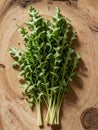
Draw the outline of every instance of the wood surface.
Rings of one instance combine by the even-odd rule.
[[[74,91],[74,92],[66,94],[68,95],[63,102],[60,117],[61,123],[59,127],[53,127],[47,126],[44,120],[44,125],[43,130],[84,130],[80,120],[81,113],[86,109],[91,107],[98,108],[98,0],[91,0],[65,1],[48,1],[44,0],[38,1],[38,0],[31,3],[35,8],[39,10],[40,14],[44,17],[50,19],[53,13],[56,6],[60,7],[62,14],[72,20],[72,25],[76,30],[78,35],[78,39],[75,44],[75,49],[81,53],[81,58],[79,72],[79,78],[75,79],[71,85]],[[29,107],[28,102],[23,99],[22,90],[20,86],[18,71],[12,68],[12,64],[13,60],[8,52],[10,46],[20,48],[24,47],[22,46],[23,40],[20,33],[18,31],[17,24],[21,26],[24,25],[24,21],[28,18],[28,5],[23,9],[23,3],[20,3],[20,1],[10,0],[0,0],[0,130],[40,130],[36,122],[37,118],[36,109],[32,110]],[[42,110],[43,116],[43,120],[47,111],[44,105]]]

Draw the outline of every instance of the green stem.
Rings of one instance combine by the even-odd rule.
[[[37,104],[36,102],[37,113],[38,119],[37,117],[37,122],[38,126],[42,126],[43,125],[42,121],[41,108],[41,103],[39,101]]]
[[[47,106],[48,110],[45,120],[48,124],[50,120],[50,114],[52,101],[52,96],[48,101]]]

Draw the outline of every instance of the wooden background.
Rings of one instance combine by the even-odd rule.
[[[62,14],[70,19],[71,19],[73,27],[75,28],[78,34],[78,39],[75,45],[76,50],[81,53],[81,58],[79,72],[79,78],[74,80],[73,84],[70,85],[73,87],[74,92],[68,94],[62,105],[61,114],[60,113],[61,126],[57,127],[49,127],[44,121],[44,126],[43,130],[84,130],[80,120],[81,113],[86,109],[92,107],[98,108],[98,0],[85,0],[71,1],[73,0],[65,1],[50,1],[42,0],[40,1],[36,0],[31,3],[36,9],[38,9],[41,15],[46,18],[50,18],[53,13],[56,6],[60,7]],[[23,40],[20,33],[18,31],[16,24],[20,25],[20,26],[24,25],[24,22],[27,18],[28,7],[23,1],[17,0],[0,0],[0,130],[37,130],[41,129],[37,125],[36,120],[37,116],[36,113],[36,109],[32,110],[30,109],[28,104],[22,97],[22,91],[20,87],[18,72],[12,68],[12,64],[13,60],[10,56],[8,52],[9,46],[20,48],[24,47],[22,46]],[[45,118],[46,110],[45,105],[43,108],[43,115]],[[90,130],[96,130],[94,129],[87,129]],[[26,6],[24,9],[23,6]]]

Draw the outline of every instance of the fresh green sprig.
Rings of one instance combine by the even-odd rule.
[[[41,17],[36,9],[30,7],[29,12],[29,18],[27,22],[26,20],[26,23],[30,31],[28,32],[23,26],[20,30],[25,42],[25,49],[21,51],[11,47],[9,51],[11,55],[16,61],[14,62],[14,66],[19,65],[20,75],[24,77],[25,81],[25,83],[21,86],[25,89],[24,96],[27,100],[29,103],[31,107],[36,106],[38,114],[38,126],[42,125],[41,110],[41,104],[42,100],[44,100],[46,104],[48,111],[46,117],[46,122],[51,125],[55,124],[59,124],[59,118],[61,105],[67,91],[71,90],[68,86],[71,81],[72,81],[73,77],[77,75],[77,69],[80,57],[80,53],[75,53],[75,49],[71,47],[73,46],[72,45],[77,36],[76,32],[73,28],[72,30],[71,27],[70,20],[66,18],[66,19],[61,15],[60,10],[59,8],[56,8],[56,13],[53,17],[53,18],[52,22]]]

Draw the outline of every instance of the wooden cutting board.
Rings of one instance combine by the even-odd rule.
[[[79,72],[79,78],[75,79],[71,85],[74,91],[74,92],[68,94],[62,105],[61,113],[60,115],[61,125],[57,127],[50,127],[44,122],[43,130],[84,130],[80,120],[81,113],[86,109],[92,107],[98,108],[98,0],[92,1],[94,0],[78,0],[78,2],[74,1],[54,1],[48,2],[45,0],[40,1],[36,1],[31,3],[35,8],[39,10],[40,14],[44,17],[50,19],[53,13],[56,6],[60,7],[62,14],[70,19],[71,19],[73,27],[76,29],[78,35],[78,39],[75,45],[76,50],[81,53],[81,58]],[[20,33],[18,31],[17,24],[21,26],[24,25],[24,21],[28,18],[28,6],[23,9],[23,4],[20,4],[20,1],[8,0],[0,0],[0,130],[37,130],[41,129],[37,126],[36,119],[37,121],[36,109],[32,110],[29,107],[28,103],[23,98],[19,80],[20,78],[17,70],[12,69],[12,64],[13,60],[10,56],[8,52],[10,46],[20,48],[24,47],[22,46],[23,40]],[[44,105],[42,110],[43,114],[43,120],[47,111]]]

